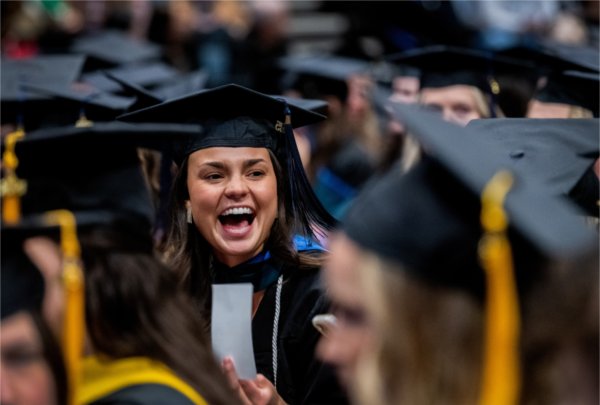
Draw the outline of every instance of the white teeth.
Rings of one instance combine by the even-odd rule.
[[[247,207],[236,207],[228,209],[221,214],[223,216],[229,215],[233,215],[252,214],[253,213],[251,209]]]

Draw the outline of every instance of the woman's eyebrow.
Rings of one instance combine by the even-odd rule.
[[[225,167],[224,163],[217,161],[208,161],[210,162],[205,162],[200,165],[203,166],[210,166],[219,169],[224,169]]]
[[[243,164],[244,169],[246,169],[255,165],[262,162],[265,162],[265,160],[261,158],[257,158],[259,159],[252,159],[246,160]]]

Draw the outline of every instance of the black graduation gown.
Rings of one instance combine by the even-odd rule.
[[[305,270],[283,268],[283,283],[281,292],[280,311],[277,345],[278,363],[276,388],[281,397],[289,404],[348,404],[347,398],[339,384],[332,368],[315,359],[315,348],[321,334],[312,326],[312,318],[316,315],[328,312],[328,305],[319,282],[319,269]],[[253,344],[257,371],[274,383],[273,371],[272,343],[277,283],[276,281],[267,288],[252,322]]]

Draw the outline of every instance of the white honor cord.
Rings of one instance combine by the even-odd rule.
[[[277,365],[278,367],[277,354],[278,328],[280,313],[281,291],[282,289],[283,275],[280,275],[277,281],[277,285],[275,307],[275,311],[273,324],[272,345],[272,360],[274,384],[275,390],[277,387]]]

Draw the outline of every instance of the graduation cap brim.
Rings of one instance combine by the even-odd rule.
[[[205,89],[205,86],[208,79],[208,74],[202,70],[198,70],[190,73],[183,74],[168,82],[157,86],[153,89],[153,93],[164,100],[168,100],[181,97],[185,95],[191,94]]]
[[[506,163],[519,167],[526,171],[532,171],[541,179],[558,195],[568,193],[598,156],[600,147],[598,136],[600,128],[598,119],[538,119],[516,118],[500,118],[492,120],[484,119],[470,121],[467,127],[479,132],[481,137],[494,141],[503,148],[501,155]]]
[[[504,57],[499,57],[490,51],[477,50],[443,45],[435,45],[422,48],[413,49],[388,56],[387,60],[395,63],[413,66],[421,70],[421,88],[438,87],[444,87],[454,85],[470,85],[481,89],[486,93],[490,92],[490,78],[500,73],[516,70],[530,70],[531,67],[516,60]]]
[[[92,127],[78,128],[73,126],[49,128],[28,132],[23,139],[15,143],[15,152],[20,162],[15,172],[18,177],[27,181],[27,192],[21,199],[24,216],[56,209],[67,209],[75,213],[83,223],[105,223],[123,221],[134,224],[136,229],[147,229],[155,216],[148,187],[142,173],[137,148],[142,147],[168,151],[171,143],[197,135],[200,129],[197,125],[156,124],[136,125],[119,122],[95,123]]]
[[[284,72],[283,85],[284,89],[296,89],[301,92],[304,97],[311,98],[321,98],[332,95],[344,100],[347,96],[347,80],[352,76],[358,74],[369,74],[370,63],[363,60],[332,55],[320,55],[285,56],[276,61],[278,68]]]
[[[288,104],[293,104],[301,108],[324,115],[327,114],[328,108],[328,104],[326,101],[318,99],[307,99],[303,98],[291,97],[279,95],[271,95],[271,97],[284,99]]]
[[[67,116],[77,118],[82,108],[85,110],[86,115],[89,119],[105,121],[111,120],[128,109],[132,105],[135,100],[132,98],[119,96],[109,93],[100,91],[87,85],[82,85],[73,83],[67,86],[48,84],[27,84],[24,88],[52,97],[47,102],[49,107],[54,110],[62,111]]]
[[[230,84],[188,95],[137,111],[121,115],[117,119],[129,122],[160,122],[183,123],[196,122],[200,123],[215,119],[220,120],[227,120],[242,116],[246,116],[269,121],[274,125],[277,121],[283,122],[285,118],[285,108],[286,104],[283,100],[263,94],[241,86]],[[301,108],[293,103],[288,104],[291,114],[291,123],[294,128],[316,123],[327,118],[323,115]]]
[[[129,81],[120,78],[105,70],[104,74],[111,80],[118,84],[122,88],[123,92],[126,96],[135,97],[136,101],[131,105],[129,107],[130,110],[136,110],[159,104],[164,100],[141,86]]]
[[[156,59],[162,57],[162,52],[159,45],[144,41],[135,40],[129,37],[124,33],[113,30],[109,30],[93,34],[76,39],[70,49],[71,53],[77,53],[84,54],[92,58],[99,63],[103,63],[107,66],[112,66]]]
[[[537,176],[509,166],[496,146],[478,136],[478,131],[471,131],[444,121],[437,115],[416,106],[392,104],[393,112],[403,123],[411,134],[419,141],[426,153],[441,164],[450,173],[458,179],[478,198],[486,185],[497,172],[504,169],[509,170],[515,178],[515,184],[506,197],[505,205],[511,226],[515,229],[548,257],[567,257],[587,251],[598,243],[592,231],[582,226],[578,210],[567,201],[556,198],[551,198],[548,190]]]
[[[565,104],[582,107],[591,111],[593,115],[597,117],[599,113],[600,74],[575,71],[565,71],[563,72],[550,74],[547,78],[546,85],[534,95],[534,99],[544,102]]]
[[[202,129],[199,125],[189,124],[155,123],[147,123],[135,124],[116,121],[110,122],[98,122],[89,127],[77,127],[73,126],[45,128],[27,133],[22,141],[17,142],[16,147],[17,153],[23,148],[40,148],[42,144],[52,144],[53,148],[60,149],[58,142],[64,142],[66,146],[72,146],[80,144],[90,147],[99,146],[116,149],[135,148],[140,147],[161,150],[167,148],[174,143],[184,141],[201,133]],[[66,152],[73,152],[69,148]]]
[[[541,74],[547,74],[551,72],[570,70],[596,72],[600,71],[600,52],[596,49],[589,47],[573,46],[562,44],[547,42],[526,46],[519,46],[503,50],[498,53],[499,55],[521,60],[532,64],[539,70]]]
[[[288,56],[278,59],[277,63],[278,67],[288,72],[318,76],[325,78],[344,82],[351,76],[355,74],[368,73],[371,66],[369,62],[358,59],[344,57],[332,55],[301,55],[299,56]]]
[[[131,83],[145,87],[152,87],[173,80],[179,76],[179,72],[174,68],[162,62],[153,62],[151,63],[136,63],[107,70],[88,73],[83,75],[81,79],[83,82],[88,83],[100,90],[108,92],[116,92],[120,90],[120,85],[106,77],[106,72],[122,81]]]
[[[49,83],[59,86],[67,86],[71,83],[79,78],[85,61],[85,57],[80,55],[43,55],[31,59],[17,60],[13,60],[6,58],[2,58],[0,62],[0,68],[1,90],[0,95],[3,105],[8,102],[15,102],[42,99],[47,99],[44,95],[34,91],[28,91],[22,86],[25,84],[34,84],[43,85]]]

